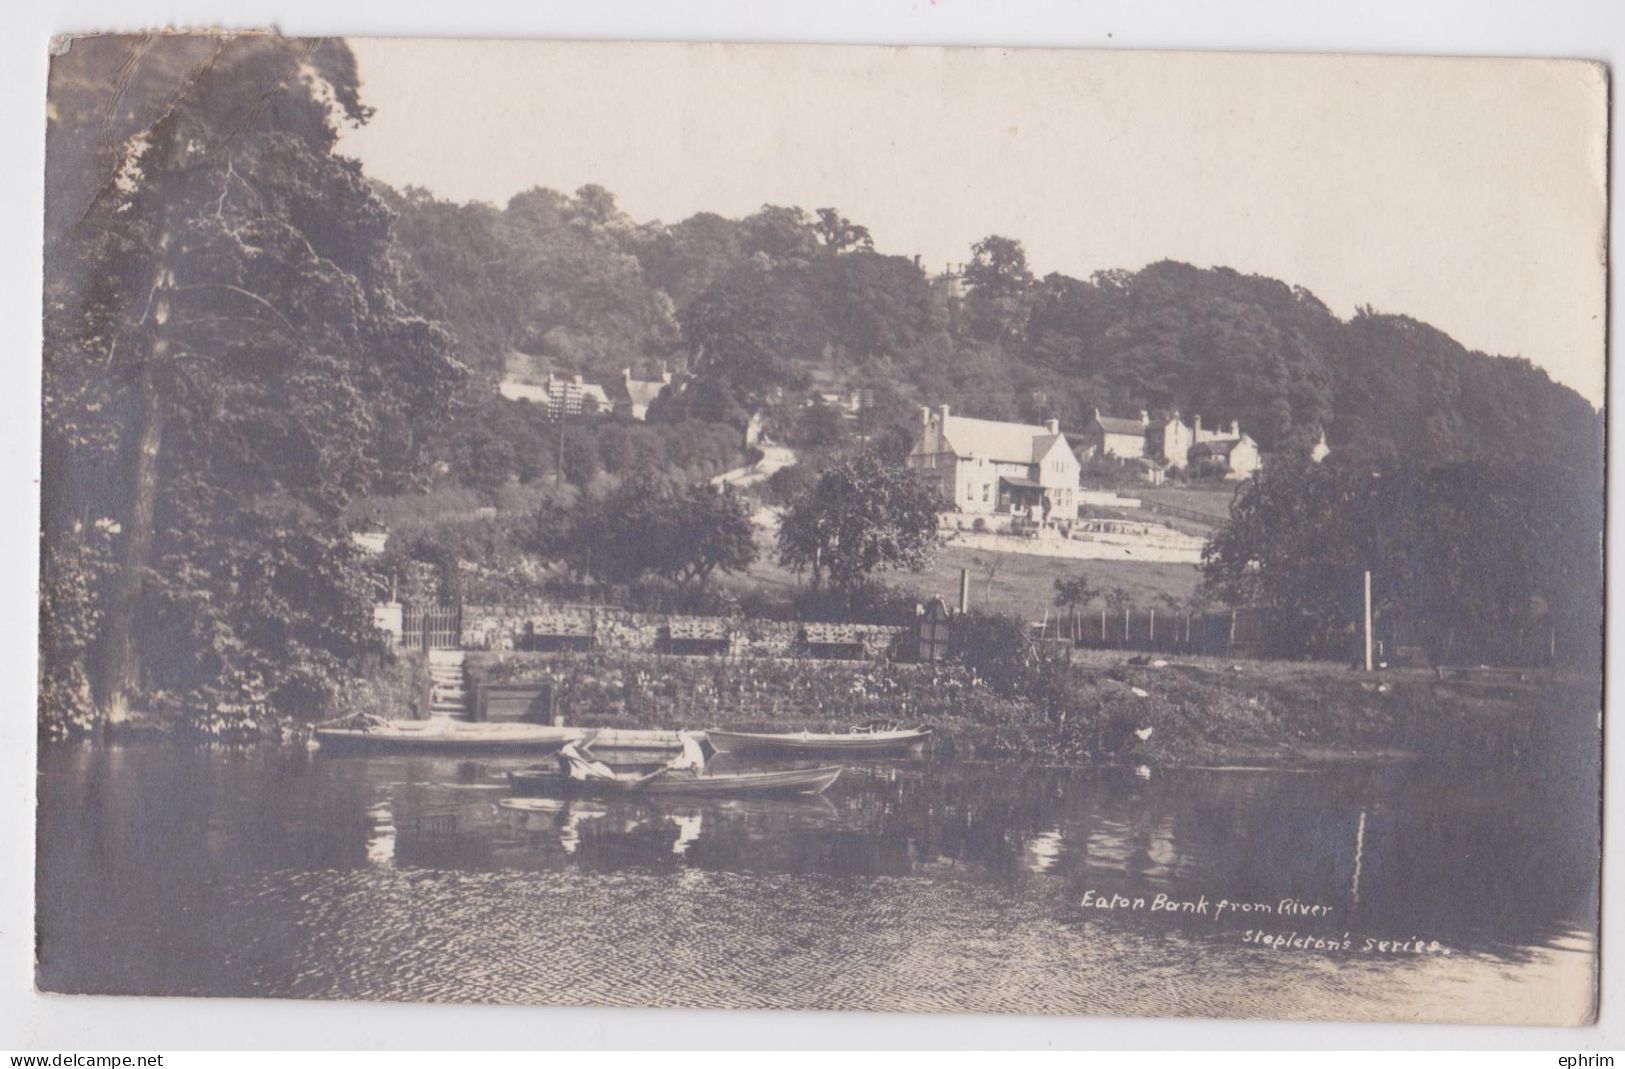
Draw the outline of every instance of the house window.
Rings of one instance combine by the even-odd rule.
[[[982,491],[982,501],[985,503],[990,500],[990,484],[983,484]]]

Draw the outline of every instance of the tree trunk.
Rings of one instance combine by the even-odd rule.
[[[132,702],[140,688],[140,664],[135,642],[136,626],[153,539],[163,421],[157,364],[165,357],[166,344],[155,339],[140,372],[138,386],[140,398],[134,453],[130,474],[130,495],[119,562],[108,616],[107,645],[103,665],[101,692],[105,719],[111,725],[127,720]]]

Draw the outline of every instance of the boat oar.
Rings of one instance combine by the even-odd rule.
[[[656,778],[662,776],[671,771],[669,767],[663,766],[654,771],[639,777],[634,780],[630,781],[629,789],[634,790],[640,790],[647,784]]]

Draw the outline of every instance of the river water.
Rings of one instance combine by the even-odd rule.
[[[925,761],[852,765],[822,799],[661,803],[555,802],[525,813],[505,807],[505,772],[524,761],[330,754],[291,748],[216,748],[47,746],[41,760],[38,857],[39,986],[58,992],[551,1003],[1570,1023],[1590,1016],[1594,978],[1598,877],[1595,779],[1520,781],[1516,776],[1389,765],[1317,770],[1085,770]]]

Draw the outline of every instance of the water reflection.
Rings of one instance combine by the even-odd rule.
[[[387,802],[381,802],[368,808],[368,824],[366,844],[366,856],[369,863],[379,867],[390,867],[395,864],[397,832],[391,807]]]
[[[1164,772],[1149,781],[1130,771],[1024,770],[1019,777],[989,766],[853,767],[829,796],[799,799],[610,802],[504,798],[502,764],[375,758],[348,762],[342,777],[323,761],[296,771],[308,780],[307,811],[249,817],[258,802],[237,811],[243,824],[216,849],[248,851],[237,863],[303,866],[346,856],[344,840],[353,835],[365,863],[452,869],[706,870],[864,877],[919,875],[1011,884],[1047,881],[1056,893],[1201,894],[1265,903],[1291,898],[1333,906],[1343,922],[1412,927],[1487,946],[1543,942],[1586,922],[1591,906],[1587,838],[1537,785],[1482,791],[1457,783],[1444,792],[1425,774],[1390,769],[1316,774],[1206,771]],[[334,807],[358,804],[363,819],[335,819]]]
[[[660,880],[714,872],[773,882],[728,884],[739,909],[759,910],[791,880],[814,880],[863,915],[886,915],[904,877],[928,887],[984,889],[999,896],[985,907],[1013,937],[1037,923],[1021,911],[1042,907],[1041,929],[1106,923],[1080,905],[1086,892],[1276,903],[1288,898],[1332,908],[1334,927],[1430,938],[1516,962],[1534,948],[1588,945],[1596,924],[1596,795],[1583,776],[1566,782],[1477,778],[1395,766],[1305,773],[1043,769],[931,763],[850,767],[828,796],[813,798],[645,802],[510,799],[504,775],[522,763],[409,756],[342,757],[270,748],[255,751],[59,747],[43,754],[40,813],[42,977],[74,990],[243,991],[243,973],[270,978],[252,991],[286,989],[279,942],[311,946],[361,919],[353,890],[329,901],[324,886],[361,887],[402,874],[627,875]],[[613,897],[614,881],[576,886],[571,902],[591,912],[595,885]],[[396,924],[422,924],[425,904],[408,895]],[[1110,921],[1159,936],[1161,919],[1138,915]],[[444,909],[471,889],[458,883],[437,890]],[[732,907],[712,900],[705,908],[725,916]]]

